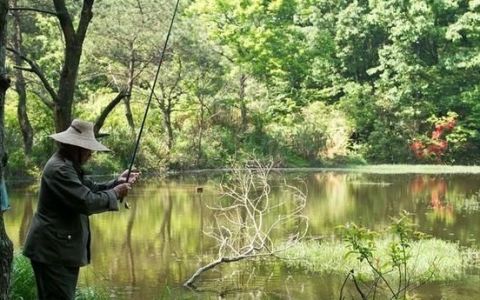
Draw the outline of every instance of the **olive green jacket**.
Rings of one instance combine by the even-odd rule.
[[[87,265],[90,261],[90,240],[89,215],[107,211],[118,210],[117,196],[113,189],[115,181],[101,184],[97,184],[86,178],[81,180],[75,170],[72,162],[55,153],[49,160],[45,166],[42,174],[38,205],[24,245],[24,255],[35,261],[48,264],[55,264],[74,267]]]

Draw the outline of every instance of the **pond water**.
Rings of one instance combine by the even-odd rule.
[[[212,213],[205,204],[218,195],[219,174],[200,173],[193,175],[174,176],[160,180],[145,180],[137,185],[128,198],[132,205],[131,209],[91,216],[93,258],[90,266],[81,269],[81,285],[104,286],[115,299],[247,299],[338,299],[343,276],[312,275],[271,262],[241,262],[209,271],[201,277],[202,293],[195,293],[182,287],[183,282],[199,267],[210,260],[216,250],[214,241],[204,234],[212,219]],[[398,216],[403,210],[413,213],[417,229],[441,239],[457,242],[464,246],[480,248],[480,174],[370,174],[351,172],[318,171],[276,172],[275,177],[304,182],[308,192],[305,213],[309,218],[309,234],[313,236],[331,237],[337,225],[353,222],[378,230],[390,224],[390,217]],[[37,187],[10,187],[12,209],[5,216],[7,231],[17,250],[21,248],[36,205]],[[427,284],[417,290],[418,299],[478,299],[480,295],[480,276],[479,272],[468,275],[460,281],[440,284]],[[272,198],[285,196],[281,188],[272,189]],[[203,187],[203,193],[197,193],[197,186]]]

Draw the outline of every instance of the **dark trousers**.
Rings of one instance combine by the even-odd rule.
[[[31,261],[36,280],[38,299],[41,300],[71,300],[75,299],[75,291],[77,283],[79,271],[79,267],[69,267],[58,265],[52,265]]]

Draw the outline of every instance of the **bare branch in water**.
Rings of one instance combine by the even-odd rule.
[[[194,284],[203,273],[225,263],[237,262],[241,260],[261,257],[272,256],[287,249],[305,237],[308,226],[308,218],[302,214],[306,204],[306,193],[299,188],[283,183],[282,188],[291,195],[282,199],[271,199],[270,173],[274,163],[262,164],[255,159],[244,168],[232,168],[232,179],[227,183],[220,186],[222,194],[215,205],[207,205],[208,208],[214,212],[213,222],[211,231],[204,233],[217,242],[218,253],[216,259],[199,268],[183,285],[187,287],[195,288]],[[288,240],[280,240],[274,236],[274,232],[282,230],[288,236]],[[289,230],[285,230],[287,224],[296,224]]]

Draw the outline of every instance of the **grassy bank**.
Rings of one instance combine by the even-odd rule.
[[[363,165],[343,166],[331,168],[293,168],[283,169],[281,170],[302,171],[310,170],[313,171],[327,171],[350,172],[377,174],[480,174],[480,166],[448,165],[424,165],[402,164],[383,164],[379,165]]]

